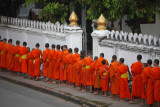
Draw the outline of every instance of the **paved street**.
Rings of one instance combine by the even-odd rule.
[[[2,80],[0,80],[0,107],[76,107],[80,106],[73,103],[60,99],[56,97],[45,94],[38,91],[37,91],[18,85]]]

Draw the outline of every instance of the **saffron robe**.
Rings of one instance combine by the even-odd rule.
[[[105,65],[104,65],[100,67],[99,71],[100,71],[100,75],[101,75],[101,77],[104,77],[101,79],[101,87],[102,87],[102,91],[109,91],[109,67]],[[106,69],[104,70],[104,69]],[[105,71],[105,70],[107,70]],[[106,72],[107,71],[107,72]]]
[[[141,97],[142,99],[146,99],[147,97],[147,104],[153,104],[154,102],[154,85],[152,80],[151,79],[150,74],[151,76],[151,71],[152,67],[148,67],[144,68],[141,75],[142,77],[142,82],[141,93]]]
[[[21,72],[23,73],[27,73],[27,57],[28,49],[25,47],[20,47],[19,50],[20,54],[21,58],[20,56],[21,68]]]
[[[141,91],[142,79],[141,74],[143,69],[142,68],[143,64],[140,62],[137,62],[133,63],[131,67],[131,71],[133,76],[132,91],[131,96],[136,96],[134,97],[140,98],[141,96]]]
[[[43,62],[44,64],[43,67],[43,77],[47,77],[48,76],[47,72],[48,74],[49,66],[49,61],[48,56],[50,51],[51,50],[47,49],[43,51],[43,56],[42,54],[43,58]]]
[[[119,82],[119,97],[122,98],[130,98],[130,92],[128,84],[128,76],[127,72],[128,70],[128,66],[124,65],[120,65],[117,69],[117,76],[120,77]]]
[[[110,78],[112,78],[111,85],[111,90],[112,94],[119,94],[119,82],[117,74],[117,69],[120,65],[120,63],[116,61],[114,63],[113,61],[110,65],[110,69],[109,67],[110,71]]]
[[[84,68],[83,66],[82,68],[83,60],[79,60],[76,65],[77,73],[76,86],[80,86],[80,83],[81,85],[83,81],[81,77],[82,77],[82,73],[84,69]]]
[[[7,70],[12,70],[13,68],[13,56],[12,51],[13,45],[12,45],[8,43],[8,44],[5,45],[6,53],[6,64],[5,68],[9,69]]]
[[[97,61],[91,63],[91,70],[90,68],[91,74],[90,76],[91,86],[94,86],[96,77],[95,74],[95,68],[96,62]]]
[[[30,51],[27,55],[28,65],[28,75],[30,75],[33,79],[34,75],[34,70],[33,57]]]
[[[68,50],[65,50],[63,53],[63,61],[62,59],[63,63],[63,69],[64,67],[63,71],[64,69],[64,79],[63,77],[64,81],[68,80],[67,75],[68,77],[67,70],[66,58],[66,54],[67,56],[69,54]]]
[[[0,68],[4,68],[5,56],[4,51],[3,53],[3,49],[5,44],[4,42],[0,42]]]
[[[73,54],[72,56],[73,60],[73,69],[72,73],[73,71],[72,83],[76,83],[77,73],[76,65],[77,63],[77,59],[80,58],[80,55],[76,53],[77,54]]]
[[[48,57],[49,61],[49,68],[47,74],[48,78],[52,78],[52,74],[54,66],[54,62],[53,59],[55,52],[55,50],[50,50],[49,53]]]
[[[85,57],[83,61],[83,66],[85,66],[84,72],[83,77],[84,75],[84,85],[86,86],[90,86],[91,84],[90,78],[91,74],[90,68],[91,64],[93,61],[90,57]]]
[[[41,72],[40,69],[41,62],[40,57],[42,55],[42,51],[38,49],[35,49],[31,51],[31,53],[33,57],[34,73],[34,76],[36,76],[40,77]]]
[[[60,81],[63,81],[64,76],[63,65],[63,60],[62,62],[63,56],[63,51],[60,51],[59,54],[58,59],[60,62],[59,69],[60,75],[60,79],[59,77]]]
[[[21,67],[21,63],[19,62],[20,58],[20,54],[19,49],[20,46],[15,46],[12,48],[13,60],[13,71],[18,72],[22,71],[21,70],[20,65]]]
[[[58,58],[60,51],[58,49],[56,52],[55,50],[55,54],[53,58],[53,59],[55,62],[54,68],[52,74],[53,72],[53,79],[59,79],[60,77],[60,60],[58,60]]]
[[[154,101],[159,102],[160,102],[160,68],[159,67],[155,67],[151,69],[151,78],[154,84]]]

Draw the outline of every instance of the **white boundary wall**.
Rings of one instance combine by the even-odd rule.
[[[0,33],[1,38],[13,39],[13,44],[15,45],[16,40],[20,40],[21,44],[25,41],[28,43],[27,47],[34,48],[36,43],[40,43],[40,49],[43,50],[46,48],[44,47],[45,43],[50,43],[50,47],[52,43],[53,44],[58,45],[56,44],[64,45],[68,45],[68,48],[73,48],[78,47],[81,51],[82,47],[82,31],[80,27],[71,27],[66,24],[68,23],[63,23],[61,26],[59,22],[57,22],[54,24],[50,22],[42,22],[25,19],[16,18],[1,16]]]
[[[99,56],[100,53],[104,53],[105,54],[105,58],[111,63],[111,60],[113,55],[117,55],[119,61],[119,58],[124,58],[125,60],[125,64],[131,66],[132,63],[136,61],[136,58],[138,54],[141,54],[143,58],[142,61],[142,62],[146,63],[147,60],[150,59],[154,60],[155,58],[160,59],[160,39],[158,36],[137,34],[135,33],[129,33],[121,31],[122,32],[117,31],[99,30],[99,31],[97,30],[93,31],[91,35],[93,39],[93,56]]]

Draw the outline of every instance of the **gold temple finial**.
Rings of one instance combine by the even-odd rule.
[[[97,21],[97,26],[98,24],[97,30],[106,30],[106,27],[107,21],[103,15],[104,14],[101,14]]]
[[[78,26],[78,22],[77,24],[78,18],[74,11],[73,11],[70,16],[69,18],[70,24],[69,26]]]

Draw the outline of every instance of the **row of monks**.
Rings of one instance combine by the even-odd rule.
[[[113,55],[112,60],[110,65],[104,57],[104,53],[100,54],[99,59],[96,55],[93,60],[91,54],[89,54],[84,58],[85,54],[82,50],[78,55],[79,48],[76,48],[72,51],[71,47],[68,50],[66,45],[62,46],[58,45],[56,47],[53,43],[50,50],[48,42],[44,45],[46,49],[43,52],[39,49],[40,45],[38,42],[35,46],[35,49],[28,51],[26,42],[23,42],[23,46],[19,47],[20,41],[16,40],[16,46],[12,46],[12,39],[9,39],[7,44],[5,37],[0,43],[0,67],[3,72],[6,69],[14,75],[16,74],[23,73],[25,78],[27,73],[31,78],[35,78],[37,81],[42,74],[45,79],[46,77],[45,81],[52,81],[52,83],[56,83],[57,80],[61,84],[69,85],[85,92],[88,85],[90,88],[90,92],[94,92],[95,96],[101,90],[104,96],[108,96],[108,91],[111,91],[111,99],[115,99],[117,94],[122,101],[128,99],[132,99],[128,102],[134,103],[134,99],[139,99],[139,101],[143,105],[146,98],[148,103],[152,107],[154,102],[158,102],[158,106],[160,107],[160,75],[159,60],[155,59],[153,63],[154,67],[152,67],[152,60],[149,59],[145,64],[141,62],[142,56],[137,54],[137,62],[133,63],[131,67],[131,73],[129,70],[128,66],[124,64],[124,60],[122,57],[118,62],[116,55]],[[131,94],[130,92],[128,82],[133,80]],[[41,63],[43,66],[43,75],[40,69]]]

